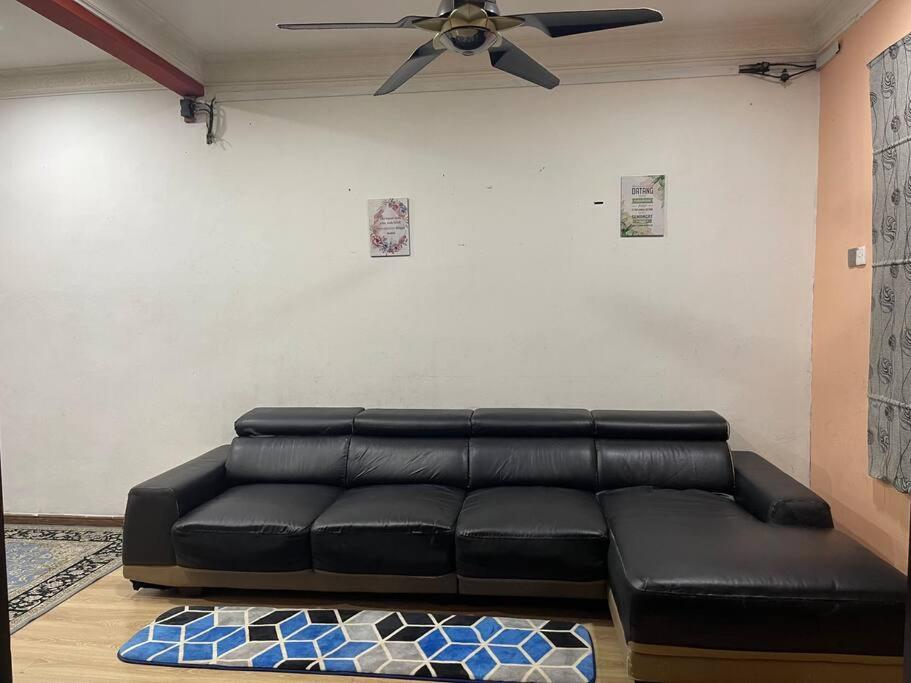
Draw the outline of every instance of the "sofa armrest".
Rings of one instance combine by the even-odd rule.
[[[733,457],[735,473],[735,501],[759,520],[770,524],[822,528],[833,528],[833,522],[830,507],[824,500],[809,489],[755,453],[749,452],[734,452]]]
[[[224,491],[226,487],[225,463],[231,447],[226,445],[220,447],[134,487],[129,494],[124,521],[123,558],[124,565],[173,566],[176,561],[171,540],[171,528],[180,517]]]

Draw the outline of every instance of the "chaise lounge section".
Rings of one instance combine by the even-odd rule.
[[[716,413],[493,409],[453,410],[256,409],[237,420],[235,441],[132,489],[125,518],[124,575],[137,586],[302,590],[306,591],[581,598],[604,603],[613,612],[633,679],[665,683],[728,681],[900,681],[905,590],[904,576],[834,528],[827,503],[754,453],[730,453],[727,422]]]

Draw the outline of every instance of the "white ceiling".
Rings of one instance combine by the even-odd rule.
[[[377,51],[407,50],[422,42],[414,31],[394,30],[305,32],[280,32],[273,27],[278,21],[332,21],[393,20],[409,14],[435,14],[438,0],[387,0],[367,2],[360,0],[177,0],[117,0],[123,5],[152,19],[172,39],[204,61],[233,59],[245,54],[270,55],[303,55]],[[590,45],[636,34],[656,39],[682,35],[774,27],[791,30],[798,26],[812,33],[821,16],[843,0],[649,0],[643,3],[665,12],[666,23],[556,41],[569,47],[586,41]],[[15,0],[0,0],[0,70],[96,62],[108,58],[105,54],[25,8]],[[639,4],[628,0],[501,0],[502,13],[567,9],[602,9]],[[538,44],[549,39],[530,29],[518,29],[515,42]]]
[[[233,53],[262,53],[288,50],[297,51],[363,49],[372,47],[417,46],[421,41],[410,31],[380,30],[363,33],[346,31],[316,32],[278,32],[273,27],[280,21],[316,22],[331,21],[388,21],[412,14],[435,15],[438,5],[437,0],[388,0],[368,2],[361,0],[268,0],[262,3],[243,0],[143,0],[147,6],[183,33],[196,47],[203,57],[224,56]],[[641,27],[624,31],[661,31],[768,23],[810,22],[827,0],[649,0],[646,5],[664,11],[666,19],[662,26]],[[500,9],[503,14],[570,9],[602,9],[627,7],[638,3],[623,0],[501,0]],[[592,35],[573,40],[590,40]]]
[[[30,67],[40,67],[56,65],[99,61],[109,59],[108,55],[97,48],[57,26],[15,0],[0,0],[0,69],[10,69]]]

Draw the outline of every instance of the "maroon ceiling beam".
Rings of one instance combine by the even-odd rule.
[[[204,95],[204,85],[186,73],[89,10],[75,0],[17,0],[22,4],[144,74],[165,87],[183,97],[200,97]]]

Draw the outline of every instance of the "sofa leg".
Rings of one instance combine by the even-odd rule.
[[[165,590],[166,587],[134,580],[131,580],[132,587],[134,591],[139,591],[140,589],[147,588],[161,590]]]

